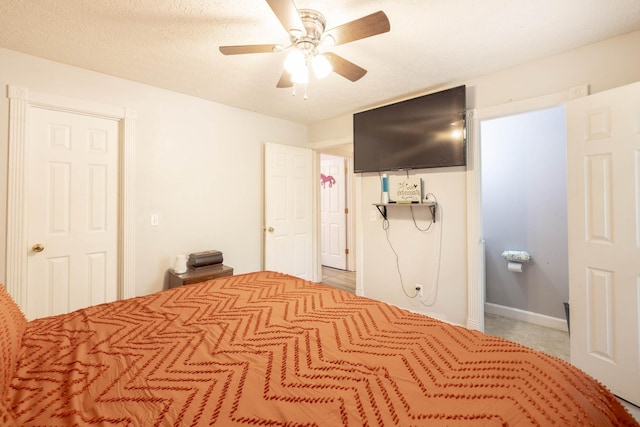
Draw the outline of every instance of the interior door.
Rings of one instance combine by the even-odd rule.
[[[321,158],[320,192],[321,196],[321,261],[322,265],[338,269],[346,270],[347,265],[346,242],[346,193],[345,158],[331,155],[323,154]]]
[[[87,306],[115,300],[118,296],[117,270],[118,262],[118,165],[119,125],[117,120],[33,107],[30,111],[27,192],[28,196],[27,223],[30,250],[27,263],[27,295],[25,313],[29,319],[63,313]]]
[[[567,103],[567,137],[569,245],[569,269],[571,324],[571,362],[608,386],[617,395],[636,404],[640,405],[640,329],[640,132],[640,83],[584,97]]]
[[[270,143],[265,143],[265,200],[264,205],[265,227],[265,269],[289,274],[309,280],[316,280],[313,271],[314,243],[313,234],[314,221],[313,208],[313,153],[309,149]]]

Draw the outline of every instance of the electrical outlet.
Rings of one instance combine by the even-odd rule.
[[[416,284],[415,288],[417,292],[419,297],[423,297],[423,288],[421,284]]]

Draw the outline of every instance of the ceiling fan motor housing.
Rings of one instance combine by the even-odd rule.
[[[303,35],[300,31],[294,29],[290,31],[291,40],[293,45],[306,52],[314,50],[321,42],[321,38],[324,32],[326,23],[325,17],[320,13],[316,11],[308,9],[300,9],[299,14],[305,30],[306,34]]]

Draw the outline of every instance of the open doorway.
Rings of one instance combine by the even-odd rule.
[[[566,134],[564,105],[480,121],[481,154],[482,234],[485,244],[485,332],[498,335],[553,354],[568,360],[568,340],[564,303],[568,301],[569,293],[568,285],[566,159]],[[521,251],[530,254],[531,261],[509,265],[502,255],[504,251]]]
[[[322,266],[340,270],[347,270],[347,257],[348,253],[347,242],[347,190],[346,185],[347,177],[348,159],[344,157],[326,154],[320,154],[320,253]]]
[[[318,204],[320,212],[318,216],[319,222],[320,246],[321,282],[354,293],[356,286],[355,256],[353,248],[355,248],[355,216],[353,196],[352,144],[344,144],[339,146],[331,147],[318,151],[319,167],[319,178],[318,182],[320,195]]]

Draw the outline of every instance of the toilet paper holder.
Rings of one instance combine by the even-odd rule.
[[[529,261],[532,258],[528,252],[524,251],[504,250],[501,256],[507,260],[507,267],[508,271],[516,273],[522,273],[524,263]]]
[[[531,255],[526,251],[504,250],[501,256],[508,261],[513,262],[521,262],[519,263],[527,262],[531,259]]]

